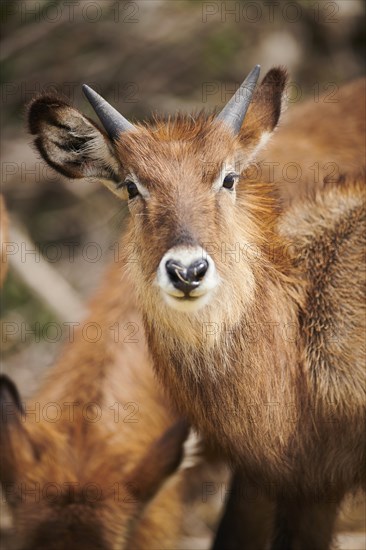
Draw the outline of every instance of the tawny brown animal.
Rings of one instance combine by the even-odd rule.
[[[330,546],[337,507],[346,492],[362,485],[364,478],[364,374],[362,350],[364,323],[361,297],[364,291],[361,261],[365,212],[363,184],[349,182],[335,187],[281,219],[272,184],[249,181],[242,175],[275,128],[280,116],[286,76],[282,69],[273,69],[267,74],[248,108],[258,73],[257,67],[218,117],[202,114],[176,117],[133,126],[91,89],[84,89],[107,132],[100,132],[94,123],[59,98],[45,96],[34,101],[30,109],[30,128],[39,151],[50,165],[72,178],[96,177],[122,198],[128,198],[131,220],[121,245],[134,243],[138,261],[127,265],[135,286],[156,371],[180,411],[184,411],[196,427],[224,451],[243,478],[277,501],[277,516],[272,548],[325,549]],[[241,547],[234,541],[230,548]]]
[[[299,104],[289,105],[276,132],[276,138],[272,140],[263,152],[261,162],[251,170],[252,175],[276,183],[282,200],[286,203],[306,197],[315,190],[322,188],[324,180],[336,182],[341,175],[347,173],[357,173],[365,164],[366,110],[365,112],[366,78],[360,78],[340,87],[330,83],[326,86],[328,90],[318,97],[314,94],[304,102]]]
[[[34,398],[27,404],[25,414],[16,387],[5,376],[0,379],[1,408],[1,481],[14,517],[13,548],[21,550],[114,550],[131,549],[142,550],[175,548],[182,533],[183,497],[182,490],[183,472],[172,475],[177,469],[183,455],[183,443],[187,435],[187,423],[173,414],[154,379],[131,290],[124,281],[121,266],[116,264],[108,275],[102,288],[92,304],[90,316],[80,329],[75,331],[75,341],[69,344]]]

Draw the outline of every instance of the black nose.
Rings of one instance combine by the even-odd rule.
[[[207,271],[209,266],[207,260],[203,259],[196,260],[187,267],[180,262],[173,259],[166,261],[166,269],[169,277],[174,287],[184,292],[185,296],[188,296],[191,291],[197,288]]]

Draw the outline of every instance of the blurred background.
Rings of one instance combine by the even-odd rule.
[[[63,342],[55,324],[81,319],[87,306],[87,300],[97,286],[108,262],[113,259],[116,241],[124,223],[127,209],[103,188],[80,181],[69,182],[46,167],[33,150],[25,123],[25,105],[40,91],[58,92],[91,117],[93,113],[81,94],[81,84],[87,82],[131,120],[150,117],[154,111],[170,113],[223,106],[252,67],[260,62],[263,74],[274,64],[286,65],[290,73],[289,108],[308,98],[316,101],[320,94],[364,74],[365,36],[364,2],[360,0],[235,1],[157,0],[118,1],[114,0],[1,0],[0,9],[2,32],[1,58],[2,64],[1,101],[2,123],[1,141],[2,159],[1,188],[9,212],[11,241],[15,243],[10,255],[10,268],[2,293],[2,371],[14,378],[25,398],[35,390],[43,373],[53,362]],[[339,548],[355,550],[365,548],[364,503],[359,498],[356,504],[347,504],[339,525]],[[202,531],[210,521],[210,509],[203,511]]]

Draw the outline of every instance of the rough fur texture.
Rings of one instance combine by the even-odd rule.
[[[261,169],[257,174],[275,181],[283,202],[287,203],[296,200],[300,197],[305,198],[316,190],[323,188],[323,181],[337,181],[342,174],[355,173],[365,167],[366,129],[366,113],[365,109],[366,79],[363,77],[339,87],[334,84],[328,84],[328,90],[319,97],[311,97],[301,105],[289,107],[282,120],[276,134],[261,158],[265,163],[278,163],[272,166],[260,163]],[[296,178],[297,169],[286,171],[287,163],[295,163],[298,167],[298,178]],[[293,176],[296,181],[290,181]]]

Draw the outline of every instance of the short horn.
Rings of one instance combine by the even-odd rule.
[[[114,108],[97,93],[87,85],[83,83],[82,89],[84,94],[96,113],[111,139],[117,139],[121,133],[135,129],[135,127]]]
[[[260,72],[260,65],[256,65],[249,74],[240,87],[219,114],[218,113],[217,119],[222,121],[230,127],[235,134],[239,133],[249,106],[252,99],[256,84],[258,80]]]

